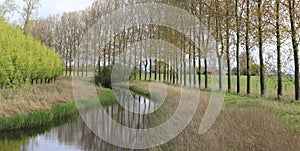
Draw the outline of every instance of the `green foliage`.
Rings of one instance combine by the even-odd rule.
[[[243,67],[241,70],[241,75],[245,75],[246,77],[247,73],[247,67]]]
[[[100,83],[103,87],[109,88],[113,87],[111,85],[111,67],[103,67],[98,75],[95,76],[95,80],[96,84]]]
[[[101,91],[100,96],[99,94],[99,99],[102,105],[102,106],[106,107],[114,105],[116,103],[116,99],[115,99],[113,91],[111,89],[107,89],[103,88]]]
[[[38,41],[34,40],[31,36],[24,36],[22,32],[18,27],[14,27],[6,23],[5,20],[0,18],[0,54],[0,64],[1,68],[0,71],[0,86],[12,86],[30,82],[30,81],[38,79],[48,79],[55,78],[60,75],[62,71],[62,67],[59,55],[55,54],[55,50],[49,49]]]
[[[260,65],[254,64],[253,63],[250,67],[250,72],[251,76],[259,76],[260,74]]]
[[[237,75],[237,67],[234,67],[231,71],[231,72],[233,75]]]
[[[256,64],[252,64],[250,67],[250,75],[253,76],[259,76],[260,74],[260,66]],[[242,67],[240,70],[240,75],[247,75],[247,67]],[[233,75],[237,75],[237,67],[234,67],[231,71],[231,72]]]
[[[139,87],[134,85],[130,85],[129,88],[130,90],[136,93],[147,97],[150,98],[151,96],[149,91],[141,88]]]

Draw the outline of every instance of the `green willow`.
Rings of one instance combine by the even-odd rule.
[[[59,57],[52,48],[50,49],[43,45],[38,41],[33,39],[32,36],[24,36],[21,29],[19,27],[15,27],[9,24],[2,18],[0,18],[0,85],[3,89],[4,86],[14,86],[27,83],[34,83],[34,81],[43,83],[44,82],[49,82],[53,80],[57,77],[62,74],[62,65]]]

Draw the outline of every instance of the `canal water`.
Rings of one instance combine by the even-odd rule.
[[[102,140],[91,131],[79,115],[78,116],[55,126],[23,131],[0,133],[0,151],[70,151],[99,151],[122,150],[127,150],[129,149],[120,148],[110,144]],[[145,129],[148,125],[148,117],[147,113],[151,113],[154,112],[154,102],[145,97],[139,95],[133,94],[134,100],[127,100],[122,102],[123,107],[119,103],[113,106],[102,109],[92,110],[84,114],[84,116],[95,121],[100,121],[101,125],[98,125],[106,135],[110,135],[113,131],[111,124],[108,120],[103,119],[102,115],[105,112],[117,122],[128,127],[138,129]],[[120,134],[121,139],[127,139],[126,132]],[[129,143],[135,143],[137,140],[133,140]],[[134,112],[129,111],[131,110],[136,110]]]

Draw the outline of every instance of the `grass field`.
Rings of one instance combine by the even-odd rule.
[[[270,76],[265,78],[266,88],[266,93],[265,97],[267,98],[276,99],[277,97],[277,77],[273,76],[274,77],[271,77]],[[290,78],[283,78],[283,93],[282,100],[289,101],[295,100],[294,99],[295,92],[294,88],[294,84],[291,80]],[[252,76],[251,79],[251,96],[260,96],[260,78],[257,76]],[[246,76],[241,76],[241,94],[246,94],[247,80]],[[232,88],[231,92],[236,92],[237,88],[237,78],[234,74],[231,76]],[[186,81],[188,86],[189,84],[190,78],[191,76],[191,82],[194,87],[194,75],[188,76],[190,75],[186,75]],[[223,80],[223,87],[227,89],[227,76],[223,74],[222,82]],[[204,88],[205,79],[205,75],[201,75],[201,88]],[[209,76],[208,83],[209,87],[212,83],[212,79],[210,75]],[[88,77],[93,77],[95,73],[89,72],[87,73]],[[199,87],[198,82],[199,75],[196,75],[196,86]],[[145,73],[142,73],[142,80],[146,79],[145,78]],[[165,75],[161,74],[161,81],[164,81],[164,76]],[[147,74],[147,80],[150,80],[150,75],[151,74]],[[154,74],[152,74],[152,78],[151,80],[154,80]],[[184,75],[182,75],[182,83],[184,80]],[[159,74],[157,74],[157,81],[159,78]],[[213,81],[218,80],[216,76]],[[137,74],[137,79],[139,79],[139,74]],[[178,81],[180,82],[180,75],[178,75],[179,79]],[[82,74],[80,71],[79,75],[81,76]],[[84,71],[83,75],[85,76],[86,74]],[[77,72],[74,74],[77,75]],[[72,74],[73,76],[73,71]]]
[[[265,97],[268,98],[276,99],[277,97],[277,77],[266,77],[265,81],[266,83],[266,93]],[[288,78],[283,78],[283,94],[282,99],[288,101],[290,101],[294,99],[294,93],[295,95],[294,87],[294,83]],[[260,78],[257,76],[252,76],[251,78],[251,82],[250,86],[251,90],[251,96],[260,96]],[[241,94],[246,94],[247,80],[246,76],[241,76]],[[231,76],[232,88],[231,92],[236,92],[237,88],[237,77],[233,75]],[[227,76],[223,75],[222,81],[223,85],[223,87],[227,89]],[[204,88],[205,79],[205,75],[201,75],[201,88]],[[186,75],[186,79],[187,85],[189,85],[190,77],[189,75]],[[211,76],[209,76],[208,85],[210,86],[212,82],[212,80]],[[191,82],[194,87],[194,77],[195,76],[191,75]],[[198,82],[198,75],[196,75],[196,86],[199,87]],[[161,81],[163,81],[164,77],[161,73]],[[143,73],[142,80],[146,79],[145,78],[145,75]],[[147,78],[147,80],[150,80],[150,77],[148,73]],[[152,80],[154,80],[154,74],[152,74]],[[214,80],[218,80],[218,78],[214,78]],[[160,75],[157,75],[157,81],[159,76]],[[180,74],[179,76],[179,83],[180,81]],[[184,79],[184,77],[182,74],[182,78]]]

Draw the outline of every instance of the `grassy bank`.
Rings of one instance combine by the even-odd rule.
[[[299,117],[300,107],[298,103],[280,102],[269,99],[243,95],[237,95],[233,93],[226,94],[225,99],[225,103],[217,119],[207,133],[203,135],[198,134],[199,127],[210,99],[210,92],[206,91],[202,91],[197,111],[189,125],[176,137],[168,143],[149,150],[300,150],[300,140]],[[168,97],[167,95],[168,104],[164,111],[163,115],[166,117],[171,117],[179,106],[181,88],[177,86],[167,85]],[[149,120],[157,125],[165,121],[157,114],[150,115]],[[146,89],[149,89],[150,82],[143,82],[133,81],[132,85]]]
[[[21,129],[25,129],[38,127],[48,125],[52,123],[63,119],[70,118],[74,116],[78,116],[78,112],[77,108],[76,103],[82,105],[92,105],[93,101],[83,100],[81,101],[64,103],[53,106],[51,109],[34,111],[28,114],[22,115],[13,116],[2,118],[0,118],[0,129],[1,131],[5,131]],[[109,106],[114,104],[115,103],[115,99],[111,90],[102,88],[101,91],[99,98],[100,101],[103,106]]]
[[[149,93],[148,89],[145,89],[134,85],[130,85],[129,88],[130,90],[140,95],[145,96],[149,98],[151,97],[150,92]]]

